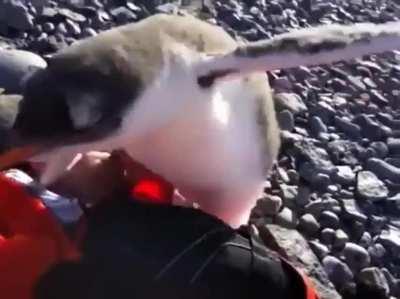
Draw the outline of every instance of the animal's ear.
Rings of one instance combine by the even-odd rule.
[[[71,92],[67,94],[66,101],[68,108],[69,114],[73,127],[77,130],[81,130],[88,129],[92,127],[98,122],[102,119],[102,113],[100,105],[100,96],[95,94],[81,93],[79,94]]]

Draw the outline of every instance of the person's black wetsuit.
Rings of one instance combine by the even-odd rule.
[[[131,202],[112,202],[96,208],[88,217],[87,232],[82,250],[83,256],[79,263],[66,263],[58,265],[41,278],[36,290],[36,299],[58,298],[93,299],[158,298],[162,299],[195,298],[209,299],[214,298],[244,299],[251,298],[305,298],[304,284],[299,274],[269,251],[258,244],[248,235],[234,230],[219,220],[200,211],[187,208]]]

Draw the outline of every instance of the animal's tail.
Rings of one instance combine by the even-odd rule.
[[[384,24],[361,23],[350,25],[325,25],[297,30],[276,36],[272,39],[249,43],[238,47],[235,51],[221,56],[215,56],[200,63],[196,68],[200,86],[210,86],[216,79],[231,75],[248,73],[258,71],[267,71],[302,66],[309,66],[327,64],[344,60],[348,60],[366,55],[376,54],[392,50],[400,49],[400,22],[389,22]]]

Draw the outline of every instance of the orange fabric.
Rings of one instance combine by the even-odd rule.
[[[138,181],[131,190],[131,195],[136,199],[154,203],[163,204],[172,204],[173,189],[170,185],[161,180],[157,178],[149,178]]]
[[[14,299],[31,299],[33,287],[39,276],[47,270],[50,266],[59,261],[67,259],[73,259],[79,256],[72,243],[68,240],[59,224],[54,220],[52,215],[39,200],[28,195],[20,184],[0,174],[0,288],[1,298]]]
[[[300,274],[302,278],[304,283],[306,295],[305,293],[305,299],[319,299],[319,297],[316,292],[314,287],[309,278],[304,274],[300,272]]]
[[[282,261],[296,272],[297,272],[303,281],[304,288],[305,290],[304,299],[320,299],[320,298],[317,293],[313,284],[309,278],[306,274],[295,267],[285,258],[281,256],[281,261]]]

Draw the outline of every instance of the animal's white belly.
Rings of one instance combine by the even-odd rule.
[[[160,130],[130,144],[127,148],[128,152],[136,159],[142,162],[156,172],[164,176],[176,185],[182,194],[190,200],[198,202],[204,210],[221,218],[233,226],[238,226],[246,221],[255,202],[262,194],[263,190],[264,176],[263,172],[265,160],[261,145],[260,134],[255,115],[256,103],[252,91],[237,82],[233,81],[224,83],[220,94],[208,101],[201,102],[185,111],[172,123]]]
[[[250,209],[262,192],[264,159],[260,139],[260,130],[256,122],[256,103],[252,89],[237,79],[220,84],[219,92],[211,99],[204,99],[188,106],[186,110],[177,115],[169,124],[139,139],[124,140],[125,149],[134,159],[142,163],[152,170],[168,179],[189,199],[198,202],[209,212],[219,216],[233,225],[239,225],[248,215]],[[71,156],[76,153],[92,150],[111,150],[117,148],[121,145],[112,138],[98,143],[79,146],[67,147],[52,155],[58,161],[63,161],[62,156]],[[231,210],[236,215],[243,210],[243,217],[224,216],[227,210]],[[49,181],[53,175],[50,171],[43,181]]]
[[[213,99],[206,99],[188,108],[175,118],[173,122],[159,130],[139,140],[132,141],[127,148],[128,152],[136,159],[142,162],[153,170],[161,174],[178,185],[212,189],[228,189],[244,182],[263,180],[260,140],[260,133],[256,123],[255,102],[250,91],[242,85],[235,81],[223,83],[220,90]]]

